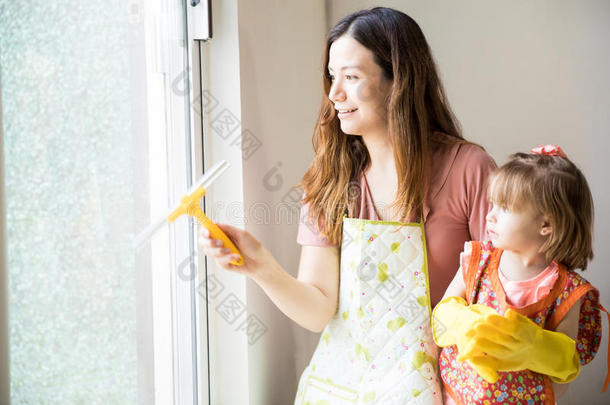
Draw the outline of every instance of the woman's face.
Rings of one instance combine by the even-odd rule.
[[[334,103],[343,133],[354,135],[365,135],[372,133],[386,135],[388,130],[386,97],[389,93],[392,82],[384,77],[380,66],[375,62],[373,53],[350,36],[344,35],[332,43],[329,52],[328,72],[331,79],[331,86],[328,97]]]

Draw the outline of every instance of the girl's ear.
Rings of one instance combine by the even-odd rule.
[[[541,236],[547,236],[551,234],[552,232],[552,227],[550,221],[548,217],[544,216],[543,219],[539,232]]]

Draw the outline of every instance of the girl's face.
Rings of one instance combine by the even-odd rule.
[[[528,206],[518,211],[510,209],[493,204],[491,209],[486,217],[488,235],[494,246],[500,248],[518,253],[533,252],[537,252],[550,232],[550,227],[544,216],[538,213],[532,208]]]
[[[344,35],[331,44],[329,54],[328,73],[331,79],[331,86],[328,97],[334,103],[343,132],[352,135],[365,135],[369,133],[386,134],[388,129],[386,97],[389,93],[392,83],[384,77],[380,66],[375,62],[373,53],[350,36]]]

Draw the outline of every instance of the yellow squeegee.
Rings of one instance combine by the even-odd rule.
[[[174,207],[164,216],[150,225],[136,236],[133,243],[136,247],[149,238],[162,226],[168,221],[173,222],[181,215],[186,214],[196,218],[201,225],[208,229],[211,238],[217,239],[221,240],[228,249],[234,254],[238,255],[240,259],[231,261],[231,263],[239,266],[244,263],[242,256],[231,240],[228,237],[218,226],[207,217],[201,208],[200,203],[201,198],[205,195],[206,191],[216,178],[220,176],[229,166],[227,162],[222,160],[206,171],[206,172],[186,193],[181,199],[179,204]]]

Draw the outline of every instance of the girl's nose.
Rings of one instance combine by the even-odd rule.
[[[487,213],[486,217],[486,221],[489,222],[495,222],[496,218],[495,217],[494,208],[493,208]]]

